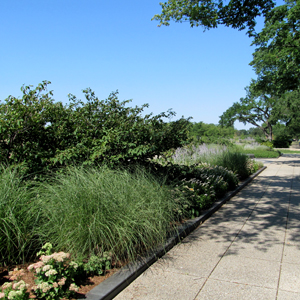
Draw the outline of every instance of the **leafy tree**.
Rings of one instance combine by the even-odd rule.
[[[246,88],[247,94],[245,98],[241,98],[239,102],[235,102],[232,106],[225,111],[220,118],[219,124],[223,127],[233,126],[234,122],[237,120],[244,123],[244,124],[249,123],[261,129],[265,135],[266,138],[271,141],[272,139],[272,126],[275,125],[278,120],[274,117],[273,110],[277,100],[275,97],[271,97],[267,95],[257,95],[251,91],[251,86]]]
[[[160,22],[158,26],[165,25],[169,25],[171,20],[178,22],[190,22],[191,27],[198,26],[202,26],[206,29],[215,28],[219,25],[223,25],[228,26],[242,30],[243,29],[248,28],[248,33],[252,32],[256,23],[254,19],[258,16],[265,15],[274,7],[274,2],[271,0],[230,0],[227,5],[221,0],[216,1],[210,0],[168,0],[168,1],[160,4],[162,8],[161,14],[157,14],[152,18]]]
[[[52,120],[53,112],[55,105],[52,98],[52,91],[44,93],[49,83],[48,81],[44,81],[32,90],[30,86],[22,87],[23,96],[21,100],[10,95],[4,102],[0,104],[0,156],[1,162],[13,164],[24,162],[31,169],[38,171],[45,161],[55,153],[55,143],[53,143],[53,137],[51,134],[51,128],[46,125]]]
[[[257,127],[252,127],[248,129],[248,131],[249,135],[255,138],[257,137],[259,138],[264,137],[264,134],[261,128]]]
[[[298,89],[293,91],[285,93],[282,97],[280,102],[278,104],[277,109],[277,113],[281,120],[282,121],[284,122],[286,126],[286,130],[288,130],[288,134],[293,136],[297,138],[298,139],[300,135],[300,90]]]
[[[281,97],[284,93],[298,89],[300,82],[300,0],[293,1],[287,1],[286,4],[274,8],[271,12],[266,15],[264,27],[260,33],[256,34],[255,38],[252,45],[258,46],[253,54],[253,59],[251,64],[258,76],[255,86],[257,91],[262,91],[268,94],[275,94]]]
[[[199,142],[203,142],[224,143],[223,139],[226,138],[231,138],[233,137],[236,130],[232,127],[227,128],[225,127],[222,128],[221,126],[213,124],[207,124],[203,122],[197,122],[199,123],[194,122],[196,123],[191,123],[189,134],[190,137]]]
[[[253,54],[253,61],[250,63],[258,75],[257,79],[252,81],[247,91],[247,97],[241,98],[240,103],[234,103],[221,117],[220,123],[225,126],[231,126],[235,120],[250,123],[260,128],[268,139],[272,140],[272,126],[279,121],[285,122],[294,132],[299,131],[298,122],[300,118],[299,107],[299,95],[298,90],[300,86],[300,26],[300,1],[297,0],[293,1],[287,1],[284,5],[276,7],[266,15],[264,27],[260,33],[256,34],[253,44],[258,46]]]

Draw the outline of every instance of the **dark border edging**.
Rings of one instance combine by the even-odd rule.
[[[211,216],[216,211],[226,202],[252,181],[254,178],[268,167],[265,166],[259,170],[244,181],[240,183],[236,189],[227,193],[226,196],[214,203],[213,206],[206,210],[198,217],[194,219],[186,221],[183,225],[179,226],[176,234],[168,239],[165,244],[159,247],[151,254],[147,257],[136,262],[131,263],[120,270],[98,285],[86,294],[84,300],[111,300],[155,262],[178,243],[182,239],[185,237]]]

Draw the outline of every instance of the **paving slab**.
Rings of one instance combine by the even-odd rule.
[[[155,300],[159,299],[164,300],[183,300],[181,299],[191,300],[195,299],[196,296],[205,281],[205,278],[198,277],[181,274],[176,274],[175,276],[169,272],[150,268],[134,281],[134,284],[129,285],[126,289],[113,299],[120,300],[136,299],[143,300]]]
[[[225,255],[212,273],[210,277],[211,279],[226,280],[226,281],[244,284],[249,284],[255,286],[276,289],[278,284],[279,275],[280,269],[280,262],[267,260],[264,260],[237,255]]]
[[[300,293],[291,292],[280,290],[279,289],[278,294],[276,300],[300,300]],[[269,299],[271,299],[270,297]]]
[[[281,272],[280,276],[279,289],[287,291],[300,293],[300,264],[290,263],[282,263]]]
[[[242,257],[253,258],[275,261],[280,262],[282,258],[282,254],[284,241],[285,237],[285,231],[273,229],[263,230],[255,228],[253,225],[248,225],[246,224],[228,250],[226,254],[228,256],[237,255]]]
[[[231,242],[217,242],[213,241],[209,242],[205,241],[207,242],[196,244],[186,245],[186,244],[171,250],[154,264],[151,268],[154,270],[161,270],[170,272],[178,274],[183,274],[201,277],[208,277],[213,269],[218,263],[226,251],[230,243]],[[215,255],[211,255],[212,252]]]
[[[286,239],[283,255],[282,260],[283,263],[298,264],[300,263],[300,251],[299,238],[299,234],[297,234],[297,242],[293,239]],[[290,236],[293,237],[293,235]],[[299,267],[300,269],[300,264]]]
[[[211,279],[208,280],[195,299],[198,300],[210,300],[215,299],[230,300],[234,299],[253,300],[267,300],[276,298],[276,289],[263,288],[258,286],[253,286],[248,284],[244,284]]]

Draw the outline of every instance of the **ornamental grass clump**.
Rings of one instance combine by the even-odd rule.
[[[250,158],[246,155],[237,151],[233,151],[227,150],[229,151],[224,151],[221,156],[215,157],[214,161],[211,163],[218,166],[221,166],[227,169],[232,171],[239,176],[240,179],[244,179],[248,177],[249,177],[250,173],[248,168],[247,167],[247,163],[249,159]]]
[[[36,234],[36,230],[39,224],[39,210],[35,206],[31,200],[30,190],[27,185],[22,182],[22,177],[18,171],[17,168],[7,167],[0,165],[0,265],[18,264],[31,257],[37,247],[39,247],[39,241]]]
[[[42,209],[46,223],[41,227],[40,234],[46,240],[52,243],[56,248],[71,253],[74,258],[85,258],[91,255],[101,255],[106,251],[111,252],[115,259],[133,259],[138,255],[154,247],[164,241],[174,219],[175,204],[168,188],[140,168],[133,173],[125,170],[112,170],[104,166],[98,168],[69,167],[63,174],[57,175],[46,182],[41,183],[36,186],[37,197],[36,202]]]

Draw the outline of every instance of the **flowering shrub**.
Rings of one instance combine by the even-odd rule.
[[[19,280],[20,277],[24,274],[24,270],[18,270],[16,267],[13,271],[9,272],[10,280],[13,280],[13,282],[8,282],[4,283],[0,289],[0,299],[6,300],[8,299],[21,300],[25,300],[29,299],[29,294],[27,291],[28,286],[23,280]]]
[[[29,299],[29,294],[27,291],[27,289],[28,285],[22,280],[21,280],[17,282],[7,282],[3,284],[1,290],[3,291],[1,292],[0,293],[0,299],[5,299],[5,300],[9,299],[20,300],[25,300]]]
[[[247,169],[250,174],[252,174],[259,170],[263,165],[261,162],[259,162],[252,160],[249,159],[247,162]]]
[[[28,270],[33,271],[37,277],[36,284],[32,289],[39,300],[40,299],[53,300],[71,296],[74,292],[78,290],[78,287],[75,285],[74,280],[78,266],[78,264],[70,260],[70,254],[62,252],[60,252],[47,255],[41,255],[40,259],[37,263],[29,265]],[[46,248],[45,252],[49,251],[51,244],[48,244],[49,248],[44,246],[44,250]]]

